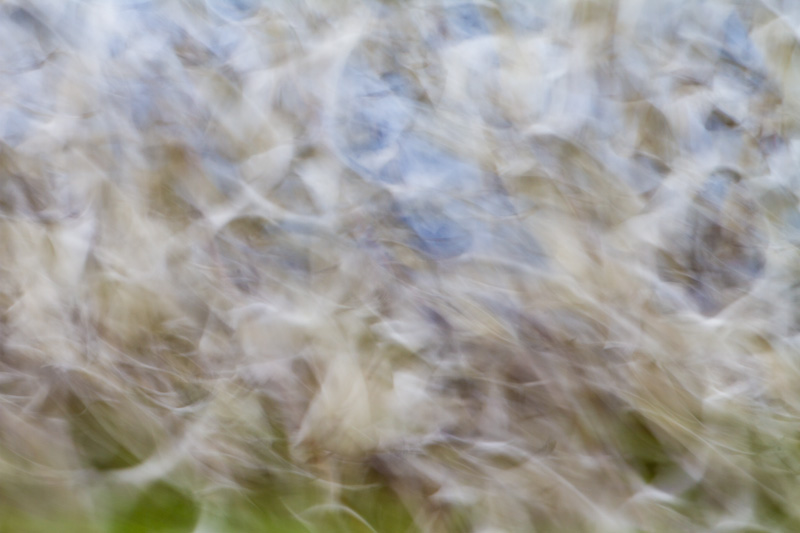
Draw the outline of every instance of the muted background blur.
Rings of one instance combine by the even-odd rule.
[[[800,3],[788,0],[496,0],[451,2],[442,0],[1,0],[0,5],[0,532],[489,532],[800,531],[800,410],[800,213]]]

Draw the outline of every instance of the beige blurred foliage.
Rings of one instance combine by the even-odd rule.
[[[334,515],[353,527],[374,527],[348,496],[361,485],[387,487],[421,531],[792,531],[800,528],[795,479],[800,465],[798,362],[798,185],[800,101],[799,11],[789,1],[421,1],[193,2],[0,1],[0,163],[0,499],[23,480],[35,487],[8,500],[29,514],[40,482],[49,513],[78,510],[99,528],[107,519],[96,495],[104,486],[141,487],[164,478],[209,510],[224,491],[248,495],[260,482],[278,491],[304,481],[320,490],[284,506],[310,528]]]

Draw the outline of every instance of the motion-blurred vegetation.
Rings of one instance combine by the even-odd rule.
[[[800,532],[800,279],[800,2],[773,0],[407,0],[0,0],[0,526],[0,533],[423,532]]]

